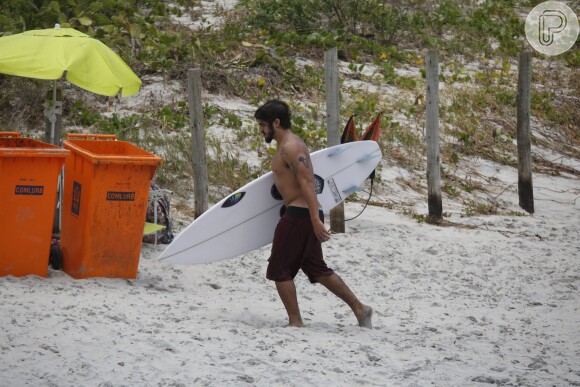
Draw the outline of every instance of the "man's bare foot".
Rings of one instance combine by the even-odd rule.
[[[292,327],[301,328],[305,326],[301,319],[300,321],[296,322],[289,323],[284,327]]]
[[[373,310],[370,306],[364,305],[362,312],[357,318],[360,327],[362,327],[372,329],[372,324],[371,320],[372,318]]]

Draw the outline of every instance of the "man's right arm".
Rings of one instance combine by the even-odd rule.
[[[319,215],[319,205],[315,190],[313,172],[310,163],[310,157],[303,150],[295,148],[295,151],[289,150],[286,154],[288,158],[286,161],[292,170],[299,185],[303,197],[308,207],[313,228],[315,234],[320,241],[323,242],[327,241],[330,237],[329,233],[326,229]]]

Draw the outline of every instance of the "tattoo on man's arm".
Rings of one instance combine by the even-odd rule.
[[[298,157],[298,162],[302,163],[306,168],[310,168],[308,167],[310,166],[309,159],[303,156],[299,156],[301,157]]]
[[[309,168],[310,163],[308,158],[307,158],[303,156],[299,156],[297,160],[288,165],[289,166],[295,176],[297,176],[298,170],[299,165],[302,164],[304,167]]]

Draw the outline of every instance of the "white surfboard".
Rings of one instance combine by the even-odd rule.
[[[194,264],[214,262],[234,257],[266,245],[272,242],[275,228],[279,220],[283,202],[275,187],[273,173],[269,172],[244,186],[214,205],[184,229],[162,253],[158,259],[169,263]],[[353,193],[364,188],[359,186],[377,166],[382,156],[378,144],[374,141],[359,141],[339,145],[311,153],[311,157],[316,181],[318,200],[325,214]]]

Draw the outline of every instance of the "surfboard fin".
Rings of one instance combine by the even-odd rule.
[[[349,146],[351,145],[346,145],[348,146],[343,146],[339,147],[328,154],[328,158],[329,157],[335,156],[344,152],[351,147]]]
[[[375,153],[368,154],[358,159],[357,162],[364,162],[372,160],[378,158],[376,157],[381,157],[381,156],[380,152],[373,152]]]
[[[371,140],[377,142],[379,138],[380,132],[380,126],[382,118],[383,112],[380,112],[377,116],[372,122],[362,135],[362,136],[357,139],[360,140]]]
[[[356,129],[354,122],[354,115],[351,115],[343,131],[341,138],[341,144],[347,143],[349,142],[358,141],[358,137]]]
[[[365,190],[366,188],[362,186],[361,186],[354,185],[344,190],[343,191],[344,194],[349,195],[353,193],[358,191]]]
[[[381,129],[380,127],[382,119],[383,113],[384,112],[380,112],[371,123],[360,137],[358,136],[356,127],[354,123],[354,115],[351,115],[345,127],[341,136],[341,144],[351,142],[367,140],[371,140],[377,142],[379,138]]]

